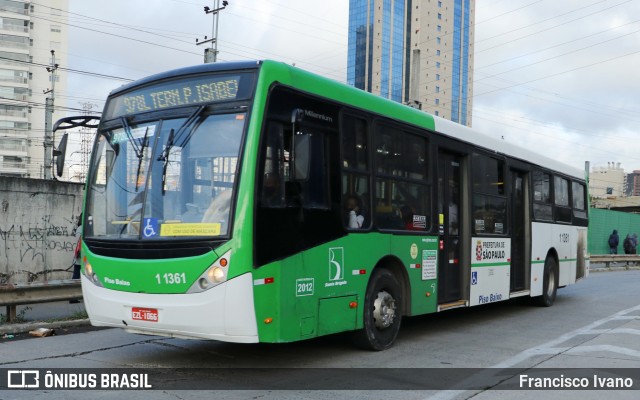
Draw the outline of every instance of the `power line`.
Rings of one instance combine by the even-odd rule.
[[[78,74],[91,76],[95,77],[111,79],[124,81],[132,83],[133,79],[126,78],[110,75],[92,72],[73,69],[59,66],[58,69],[69,72]],[[46,68],[49,66],[45,64],[28,61],[19,60],[0,56],[0,59],[8,61],[20,63],[35,66]]]
[[[78,16],[92,20],[102,22],[107,24],[132,30],[153,35],[161,37],[172,40],[175,40],[183,43],[192,44],[192,42],[176,39],[170,36],[160,34],[151,32],[138,28],[127,25],[122,24],[93,17],[69,11],[32,2],[32,4],[49,8],[60,12],[64,12],[69,14]],[[82,28],[86,29],[92,30],[88,28]],[[74,26],[73,24],[69,26]],[[45,19],[41,17],[39,18]]]
[[[169,39],[188,44],[193,44],[193,41],[186,41],[168,36],[149,31],[148,29],[141,29],[128,25],[121,24],[95,18],[81,14],[71,12],[47,6],[43,6],[60,11],[66,12],[73,15],[77,15],[92,20],[96,20],[111,25],[125,29],[129,29],[140,32]],[[247,55],[247,49],[251,49],[266,54],[271,54],[276,56],[279,58],[288,58],[278,54],[266,52],[260,49],[252,49],[240,44],[234,43],[229,41],[225,41],[226,45],[233,44],[241,47],[243,52],[225,50],[227,53],[247,58],[252,58]],[[65,24],[72,27],[76,27],[82,29],[86,29],[94,32],[123,37],[123,36],[114,34],[61,21],[55,21],[58,23]],[[231,13],[230,15],[259,22],[260,21],[239,14]],[[320,68],[324,68],[324,67],[311,63],[296,61],[297,62]],[[300,34],[305,34],[304,32],[296,31],[289,29],[276,26],[276,28],[288,30]],[[127,39],[138,41],[147,44],[154,44],[149,42],[139,39],[129,38]],[[158,46],[176,50],[175,48],[155,44]],[[47,20],[47,18],[41,17],[36,17]],[[185,3],[188,4],[197,5],[194,3]],[[316,39],[321,39],[323,38],[313,37]],[[191,54],[198,54],[186,51]],[[198,36],[194,34],[193,36]]]
[[[5,104],[7,103],[0,104],[0,106],[6,105],[19,107],[28,107],[42,109],[46,108],[46,103],[40,103],[29,101],[17,100],[5,97],[0,96],[0,100],[4,100],[9,101],[20,103],[21,104],[10,103],[12,104]],[[59,106],[54,106],[54,109],[60,111],[84,111],[80,108],[67,107]]]
[[[124,39],[146,44],[163,48],[167,49],[181,52],[196,55],[200,54],[189,51],[156,43],[134,38],[129,37],[112,33],[101,31],[94,29],[84,27],[77,25],[66,23],[66,25],[80,29],[86,30],[107,35]],[[44,20],[50,22],[60,23],[61,22],[42,17],[32,16],[32,17]]]

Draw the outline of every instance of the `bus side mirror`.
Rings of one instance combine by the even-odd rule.
[[[291,176],[293,181],[303,181],[308,179],[310,162],[309,163],[310,151],[310,144],[309,135],[298,131],[304,117],[304,110],[300,109],[293,109],[291,118],[292,128],[292,146],[291,163],[292,171]]]
[[[63,171],[64,167],[66,152],[68,137],[68,133],[65,133],[62,137],[59,144],[57,148],[53,150],[53,157],[57,157],[55,162],[56,168],[56,174],[59,178],[63,175]]]
[[[93,129],[97,128],[101,117],[93,116],[74,116],[72,117],[68,117],[62,118],[56,121],[53,126],[53,132],[56,132],[58,130],[67,130],[72,128],[81,127]]]
[[[82,116],[66,117],[58,120],[54,123],[52,131],[63,130],[80,127],[89,128],[97,128],[101,117],[84,115]],[[56,174],[58,177],[62,177],[64,167],[68,137],[68,133],[65,133],[61,139],[57,149],[53,149],[53,156],[57,157],[55,162],[56,168]]]

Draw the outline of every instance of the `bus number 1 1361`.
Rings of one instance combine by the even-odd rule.
[[[155,276],[158,284],[182,284],[186,283],[186,278],[185,273],[164,273],[163,275],[157,274]]]

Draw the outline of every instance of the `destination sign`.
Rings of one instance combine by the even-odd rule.
[[[116,117],[144,112],[155,111],[182,106],[213,102],[230,101],[248,98],[250,91],[246,82],[242,85],[243,75],[224,75],[192,77],[186,79],[164,82],[158,85],[148,86],[111,98],[106,113],[106,119],[116,118]]]

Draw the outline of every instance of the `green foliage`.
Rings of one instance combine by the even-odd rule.
[[[32,309],[31,307],[27,306],[17,313],[15,321],[12,322],[15,323],[21,323],[26,322],[25,314]],[[4,323],[8,322],[8,316],[4,315],[5,314],[0,314],[0,323]]]

